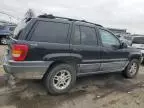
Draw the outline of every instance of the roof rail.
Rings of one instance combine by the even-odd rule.
[[[40,18],[47,18],[54,19],[56,17],[51,14],[44,14],[42,15],[37,16]]]
[[[80,21],[83,22],[91,24],[102,27],[104,26],[97,24],[90,22],[83,20]]]
[[[62,17],[54,16],[51,14],[45,14],[37,16],[40,18],[45,18],[56,19],[54,18],[66,19],[70,21],[81,21],[79,20],[78,20],[70,18]]]
[[[76,21],[83,22],[91,24],[102,27],[104,26],[97,24],[93,23],[83,20],[79,20],[70,18],[62,17],[54,16],[51,14],[44,14],[42,15],[37,16],[40,18],[46,18],[53,19],[57,18],[64,19],[71,21]]]

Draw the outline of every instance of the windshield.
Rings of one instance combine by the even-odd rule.
[[[132,43],[139,44],[144,44],[144,37],[135,37],[132,42]]]
[[[20,22],[17,26],[14,31],[13,38],[18,38],[18,37],[21,33],[23,29],[24,27],[25,29],[26,23],[24,20]]]

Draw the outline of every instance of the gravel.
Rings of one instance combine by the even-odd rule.
[[[144,66],[140,66],[140,68],[139,73],[137,77],[133,79],[126,79],[120,74],[113,73],[107,74],[95,75],[83,77],[78,78],[76,84],[72,90],[68,93],[64,95],[56,96],[50,96],[42,85],[42,82],[39,80],[29,80],[21,81],[11,93],[7,89],[6,91],[7,85],[3,86],[0,86],[0,108],[144,108]],[[2,59],[6,46],[0,46],[0,58]],[[0,69],[0,75],[1,77],[4,73],[3,69],[1,66]],[[2,64],[1,60],[0,64]],[[25,89],[20,89],[23,88]]]

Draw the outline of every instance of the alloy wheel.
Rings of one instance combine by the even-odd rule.
[[[132,63],[132,64],[129,70],[130,75],[134,75],[137,71],[137,64],[136,63]]]
[[[59,70],[53,78],[53,84],[56,89],[61,90],[66,89],[69,85],[71,81],[71,75],[69,71],[67,70],[60,70],[60,72]]]

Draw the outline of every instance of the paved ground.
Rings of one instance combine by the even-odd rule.
[[[2,60],[6,46],[0,45],[0,66],[2,64],[1,60]]]
[[[6,83],[4,83],[1,79],[0,92],[0,108],[144,108],[144,66],[141,66],[139,71],[139,75],[134,79],[126,79],[121,76],[121,74],[117,73],[109,74],[93,75],[91,76],[78,78],[77,82],[74,88],[68,93],[64,95],[58,96],[51,96],[46,92],[44,87],[42,86],[42,82],[39,80],[28,80],[22,81],[18,84],[16,88],[12,90],[7,87]],[[3,51],[1,50],[0,50],[2,53],[0,53],[2,56]],[[0,72],[4,71],[1,68]]]
[[[6,48],[6,46],[2,45],[0,45],[0,75],[1,77],[4,73],[2,66],[2,62],[4,53]]]

